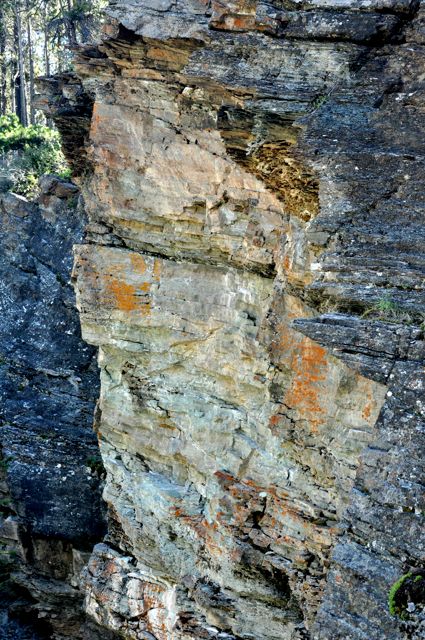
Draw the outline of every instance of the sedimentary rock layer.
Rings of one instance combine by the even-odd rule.
[[[71,115],[79,112],[82,93],[76,94],[77,77],[63,78],[45,88],[44,108],[57,120],[69,144],[73,131],[62,114],[69,114],[80,146],[84,139],[84,165],[79,172],[89,219],[85,241],[75,249],[74,275],[84,339],[98,347],[101,376],[99,435],[107,475],[105,497],[112,510],[108,536],[94,552],[86,572],[86,609],[98,623],[134,639],[230,638],[241,640],[293,640],[297,638],[399,640],[404,632],[386,608],[387,591],[397,577],[423,562],[423,513],[421,408],[423,331],[420,327],[423,298],[423,146],[423,7],[407,0],[299,2],[113,0],[103,43],[80,50],[74,65],[92,109],[89,128]]]

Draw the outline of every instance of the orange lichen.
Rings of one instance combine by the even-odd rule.
[[[121,311],[128,312],[134,311],[137,309],[136,294],[136,290],[134,286],[116,278],[111,278],[107,284],[107,288],[113,297],[113,306]]]
[[[218,521],[210,522],[200,515],[188,515],[186,516],[180,516],[185,523],[205,546],[206,549],[212,557],[220,557],[226,552],[226,548],[223,543],[222,536],[219,531]]]
[[[162,598],[165,592],[164,587],[150,582],[143,582],[143,604],[146,615],[145,620],[146,626],[146,630],[154,634],[158,640],[166,640],[168,637],[168,628],[167,624],[168,620],[168,612],[164,605]]]
[[[216,511],[215,520],[219,526],[219,530],[224,530],[226,536],[233,535],[235,530],[249,535],[254,534],[256,544],[266,547],[272,542],[285,548],[285,553],[289,553],[293,561],[301,566],[305,561],[305,549],[313,553],[319,553],[324,548],[328,548],[337,532],[336,528],[321,525],[311,521],[311,513],[305,514],[290,501],[286,492],[277,491],[275,486],[267,487],[259,486],[251,480],[240,480],[224,472],[218,472],[214,475],[222,480],[221,485],[227,492],[221,503],[225,506],[225,511]],[[253,528],[253,522],[260,525],[260,528]],[[265,493],[268,501],[264,501]]]
[[[96,137],[100,121],[100,116],[98,112],[98,104],[96,101],[93,106],[92,116],[91,123],[90,138],[93,139]]]
[[[155,259],[154,261],[153,272],[153,280],[157,282],[161,281],[160,280],[161,270],[161,262],[159,259]]]
[[[324,422],[325,411],[320,402],[320,383],[326,379],[326,371],[327,365],[326,350],[307,338],[303,338],[299,344],[299,349],[293,354],[291,367],[295,374],[291,384],[285,395],[283,402],[290,407],[296,409],[300,419],[304,419],[310,423],[313,432],[318,432],[318,426]]]
[[[173,62],[175,61],[175,51],[171,49],[162,48],[156,47],[150,47],[146,52],[147,57],[152,59]]]
[[[146,271],[147,267],[146,262],[142,255],[138,253],[132,252],[130,255],[130,261],[133,268],[136,273],[140,274],[144,274]]]
[[[369,380],[364,380],[364,384],[362,385],[364,388],[364,394],[365,404],[362,411],[362,417],[365,421],[369,422],[373,411],[375,410],[376,403],[371,387]]]
[[[235,16],[229,15],[214,23],[214,26],[234,31],[241,31],[250,30],[254,29],[256,25],[256,21],[254,16],[243,15]]]
[[[368,420],[369,420],[371,413],[372,408],[370,402],[368,402],[365,406],[362,412],[362,415],[363,419]]]
[[[290,381],[287,387],[282,386],[282,398],[277,398],[278,402],[286,406],[282,417],[280,409],[269,418],[269,424],[272,431],[276,434],[281,425],[285,425],[286,421],[285,416],[288,407],[295,412],[293,416],[294,420],[305,420],[310,424],[312,432],[317,432],[319,425],[325,422],[326,410],[323,405],[326,398],[328,366],[326,355],[326,350],[307,338],[302,337],[288,326],[292,319],[303,315],[302,309],[294,308],[288,305],[284,322],[279,322],[276,327],[276,337],[272,345],[272,355],[273,361],[286,371]]]
[[[274,415],[272,415],[269,420],[269,424],[271,427],[275,427],[279,425],[282,419],[282,418],[280,415],[276,414]]]

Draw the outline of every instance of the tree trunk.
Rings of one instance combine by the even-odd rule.
[[[19,0],[17,0],[15,6],[15,18],[17,41],[18,65],[18,71],[17,86],[19,89],[19,101],[17,98],[17,114],[23,126],[28,126],[26,95],[26,90],[23,47],[21,15],[21,6]]]
[[[7,65],[6,54],[7,34],[4,8],[0,7],[0,115],[5,115],[7,110]]]
[[[47,4],[45,1],[43,4],[44,9],[43,13],[44,23],[44,53],[45,75],[50,77],[50,68],[49,45],[48,23]]]
[[[11,112],[16,114],[16,79],[17,75],[16,62],[13,58],[10,63],[10,96]]]
[[[73,46],[77,44],[77,34],[75,22],[71,18],[72,13],[71,13],[73,8],[72,5],[71,0],[67,0],[68,13],[69,17],[69,27],[70,41],[70,45]]]
[[[31,21],[29,9],[29,0],[26,0],[27,17],[27,34],[28,50],[29,72],[29,107],[30,123],[35,125],[35,120],[34,97],[35,93],[34,86],[34,62],[33,47],[32,36]]]

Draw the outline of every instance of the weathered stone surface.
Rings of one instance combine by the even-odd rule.
[[[329,547],[337,534],[335,518],[343,505],[359,450],[359,431],[363,432],[362,443],[370,437],[371,418],[376,415],[381,400],[373,398],[375,386],[359,378],[352,381],[362,405],[347,404],[347,372],[307,340],[298,341],[283,321],[276,334],[266,330],[266,317],[273,304],[272,282],[257,275],[159,259],[116,248],[99,247],[95,254],[88,245],[78,248],[74,274],[85,339],[101,345],[102,393],[101,450],[109,478],[104,497],[112,504],[133,552],[159,577],[177,583],[187,575],[220,583],[237,608],[225,623],[237,636],[248,637],[260,611],[273,610],[278,622],[262,632],[274,637],[292,632],[291,619],[300,622],[299,605],[291,599],[287,575],[300,576],[307,573],[303,597],[315,599]],[[239,593],[257,593],[255,612],[243,606]],[[328,480],[326,488],[318,478],[337,475],[340,491]],[[210,559],[199,564],[196,555],[205,545]],[[318,437],[323,444],[323,452],[317,456],[312,442]],[[200,278],[204,291],[202,302],[194,283]],[[333,440],[333,453],[326,452],[327,442]],[[341,431],[345,415],[351,426]],[[293,429],[301,431],[297,437],[287,438]],[[315,363],[315,371],[304,371],[304,367]],[[280,345],[269,344],[279,336]],[[312,576],[307,567],[315,565]],[[286,374],[278,368],[288,366]],[[308,492],[315,501],[306,500]]]
[[[0,194],[0,305],[2,320],[0,327],[0,419],[1,473],[0,534],[1,556],[5,577],[12,571],[10,589],[21,589],[21,604],[14,609],[34,622],[40,631],[60,637],[87,638],[79,629],[83,620],[78,557],[88,553],[105,532],[105,517],[101,501],[101,480],[94,463],[99,457],[97,441],[92,429],[94,404],[98,393],[98,377],[94,350],[82,341],[73,291],[69,281],[72,262],[72,242],[80,240],[84,221],[77,187],[53,176],[45,176],[41,183],[41,196],[33,203],[11,193]]]
[[[363,451],[350,504],[346,514],[346,533],[335,549],[325,602],[318,619],[319,638],[343,638],[358,630],[366,638],[399,638],[391,617],[381,610],[380,593],[389,582],[394,582],[407,566],[420,566],[424,556],[423,515],[425,507],[423,485],[424,416],[423,405],[424,379],[423,371],[424,349],[423,331],[413,328],[336,316],[318,319],[295,321],[298,327],[319,342],[329,345],[335,353],[354,367],[376,379],[385,380],[388,387],[387,400],[375,426],[376,434],[370,445]],[[347,612],[346,618],[337,625],[333,622],[338,616],[342,601]],[[367,599],[367,617],[359,614]]]
[[[423,562],[423,444],[420,418],[423,363],[423,188],[423,5],[402,0],[301,2],[113,0],[108,11],[111,19],[99,48],[85,47],[77,55],[74,68],[93,104],[90,127],[81,129],[88,172],[80,178],[89,218],[86,239],[75,250],[74,276],[84,338],[99,348],[101,383],[98,423],[101,451],[107,473],[105,496],[111,510],[108,536],[94,553],[85,576],[87,610],[98,623],[133,639],[233,638],[239,640],[362,639],[402,640],[404,630],[387,612],[387,592],[396,578]],[[49,114],[62,120],[68,82],[61,78],[50,95]],[[313,317],[328,310],[346,313]]]

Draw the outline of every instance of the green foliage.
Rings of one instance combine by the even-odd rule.
[[[95,17],[100,19],[101,11],[107,4],[101,0],[97,0],[97,2],[90,1],[84,0],[76,0],[74,4],[70,10],[64,12],[69,19],[77,22],[81,22],[86,19]]]
[[[39,178],[45,174],[54,173],[63,177],[69,177],[70,173],[61,149],[60,136],[58,131],[42,125],[31,125],[24,128],[15,114],[10,114],[0,117],[0,151],[3,161],[3,165],[7,167],[7,172],[13,183],[12,190],[16,193],[29,197],[37,195]]]
[[[388,605],[389,611],[392,616],[397,616],[402,619],[406,618],[406,614],[397,602],[397,595],[400,589],[406,580],[412,576],[411,572],[410,572],[400,577],[391,587],[388,594]]]
[[[101,457],[94,456],[90,456],[86,461],[86,466],[89,467],[92,473],[98,475],[100,478],[105,472],[105,471]]]
[[[0,500],[0,515],[7,516],[12,510],[12,506],[11,508],[12,503],[10,498],[3,498],[1,499]]]
[[[370,317],[384,322],[408,325],[417,324],[421,325],[422,315],[417,312],[408,310],[403,308],[388,296],[383,296],[375,302],[373,306],[365,310],[361,317]]]
[[[381,313],[390,313],[397,312],[398,310],[398,306],[394,301],[387,297],[382,297],[384,298],[379,299],[376,304],[376,310]]]
[[[55,5],[54,1],[50,3],[53,10],[47,25],[50,39],[52,43],[60,50],[58,53],[66,67],[72,66],[72,56],[68,57],[66,51],[63,51],[63,43],[70,45],[74,45],[78,42],[93,42],[97,39],[100,28],[103,15],[102,12],[107,5],[106,0],[74,0],[71,6],[67,7],[60,3]]]
[[[3,472],[7,471],[8,468],[10,463],[12,460],[12,458],[8,457],[4,457],[6,458],[0,458],[0,472],[3,471]]]
[[[325,94],[320,94],[316,96],[312,102],[312,104],[313,110],[318,109],[318,108],[329,100],[329,95]]]
[[[43,143],[48,142],[54,143],[59,141],[59,135],[57,131],[42,125],[31,125],[27,127],[23,127],[16,115],[10,113],[0,117],[0,152],[6,152],[12,150],[22,150],[27,146],[36,147]]]

